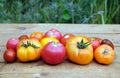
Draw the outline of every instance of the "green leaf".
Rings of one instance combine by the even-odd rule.
[[[66,20],[72,19],[71,18],[71,17],[68,10],[65,10],[62,15],[62,18]]]

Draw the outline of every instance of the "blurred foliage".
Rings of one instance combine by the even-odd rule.
[[[120,24],[120,0],[0,0],[0,23],[76,23],[93,24]]]

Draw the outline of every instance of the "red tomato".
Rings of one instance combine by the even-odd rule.
[[[21,35],[19,38],[19,40],[28,39],[29,38],[28,35]]]
[[[62,37],[62,36],[61,32],[56,29],[51,29],[45,33],[45,37],[54,37],[58,39],[59,41]]]
[[[108,39],[103,39],[101,43],[102,44],[106,44],[110,46],[114,49],[114,44]]]
[[[12,38],[8,40],[6,46],[7,49],[14,49],[12,50],[16,51],[16,47],[19,42],[19,39],[17,38]]]
[[[65,46],[68,40],[72,37],[74,37],[74,35],[69,33],[67,34],[65,34],[61,39],[61,43]]]
[[[12,49],[7,49],[4,53],[4,58],[6,62],[14,62],[16,59],[16,52]]]
[[[94,52],[95,50],[101,43],[102,39],[94,37],[92,37],[91,36],[90,41],[91,42]]]
[[[65,47],[63,46],[64,45],[59,42],[49,42],[51,43],[46,44],[43,49],[42,52],[42,57],[45,62],[49,64],[59,64],[60,63],[65,59],[66,55]]]

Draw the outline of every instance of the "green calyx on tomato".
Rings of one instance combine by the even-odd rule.
[[[108,54],[109,52],[107,49],[103,50],[102,54],[103,53],[104,54]]]
[[[90,45],[90,42],[84,42],[82,38],[81,42],[77,42],[77,46],[79,49],[83,49]]]
[[[28,40],[27,43],[28,44],[22,43],[21,47],[22,46],[26,48],[28,48],[30,46],[34,48],[39,48],[39,47],[33,44],[31,44]]]

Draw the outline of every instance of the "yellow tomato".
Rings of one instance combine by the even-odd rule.
[[[46,38],[42,38],[40,42],[42,45],[43,46],[45,46],[47,43],[52,42],[58,42],[60,41],[53,37],[44,37]]]
[[[18,59],[22,62],[34,61],[39,59],[41,55],[42,46],[39,41],[38,41],[34,39],[27,39],[20,41],[17,45],[17,55]]]

